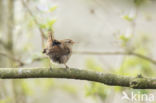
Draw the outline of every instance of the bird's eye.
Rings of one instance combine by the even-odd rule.
[[[54,40],[52,44],[52,46],[59,45],[62,43],[58,42],[60,41]]]

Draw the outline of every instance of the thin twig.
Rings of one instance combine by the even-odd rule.
[[[72,53],[76,54],[87,55],[132,55],[146,60],[154,64],[155,66],[156,64],[156,60],[153,60],[152,58],[145,56],[144,55],[132,52],[123,52],[119,51],[111,52],[90,52],[80,51],[76,51]]]
[[[74,51],[73,54],[86,55],[132,55],[137,57],[148,61],[155,65],[156,65],[156,60],[154,60],[151,58],[137,53],[129,52],[123,52],[119,51],[113,52],[97,52],[83,51]],[[0,51],[0,55],[5,56],[15,61],[20,63],[21,65],[25,65],[28,63],[25,63],[18,59],[14,58],[13,57],[8,55],[4,53],[1,53]],[[47,57],[38,57],[40,58],[36,58],[31,62],[34,63],[32,62],[40,61],[46,58]]]
[[[151,58],[137,53],[132,53],[130,54],[140,58],[144,59],[149,61],[155,65],[156,65],[156,60],[154,60]]]
[[[125,52],[116,51],[114,52],[108,52],[110,51],[106,52],[108,51],[104,52],[96,52],[92,51],[94,52],[90,51],[75,51],[72,53],[76,54],[89,55],[127,55],[129,53]]]
[[[18,62],[20,66],[23,66],[24,64],[22,61],[9,55],[4,53],[0,52],[0,55],[3,56],[4,56],[14,61]]]
[[[27,11],[34,20],[34,21],[38,28],[40,32],[42,41],[42,49],[44,46],[44,39],[46,39],[46,38],[43,31],[41,27],[39,27],[39,23],[35,17],[32,12],[24,1],[25,0],[22,0],[22,3],[24,7],[25,7]]]
[[[3,40],[0,39],[0,45],[1,45],[6,48],[7,48],[7,47]]]

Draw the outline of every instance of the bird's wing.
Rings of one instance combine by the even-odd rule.
[[[52,46],[57,46],[61,45],[61,42],[58,40],[54,39],[52,43]]]
[[[52,54],[60,56],[69,54],[70,53],[70,49],[66,47],[63,46],[63,47],[60,45],[56,45],[52,46],[49,50],[49,54]]]
[[[48,32],[48,40],[52,41],[52,43],[54,39],[54,35],[52,34],[54,34],[52,29],[49,29]]]

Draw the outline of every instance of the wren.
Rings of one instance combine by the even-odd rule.
[[[47,55],[52,61],[60,64],[64,64],[66,68],[69,68],[66,64],[70,57],[71,57],[72,51],[72,47],[74,43],[71,39],[57,40],[51,37],[53,36],[50,34],[47,41],[46,47],[43,51],[43,53]]]

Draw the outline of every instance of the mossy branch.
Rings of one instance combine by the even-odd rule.
[[[145,78],[141,76],[135,77],[122,76],[109,73],[95,72],[87,70],[73,69],[60,68],[56,68],[51,70],[48,68],[0,68],[0,78],[3,79],[16,79],[33,78],[61,78],[72,79],[85,80],[97,82],[112,86],[117,86],[128,87],[138,89],[156,89],[156,79],[149,78]]]

